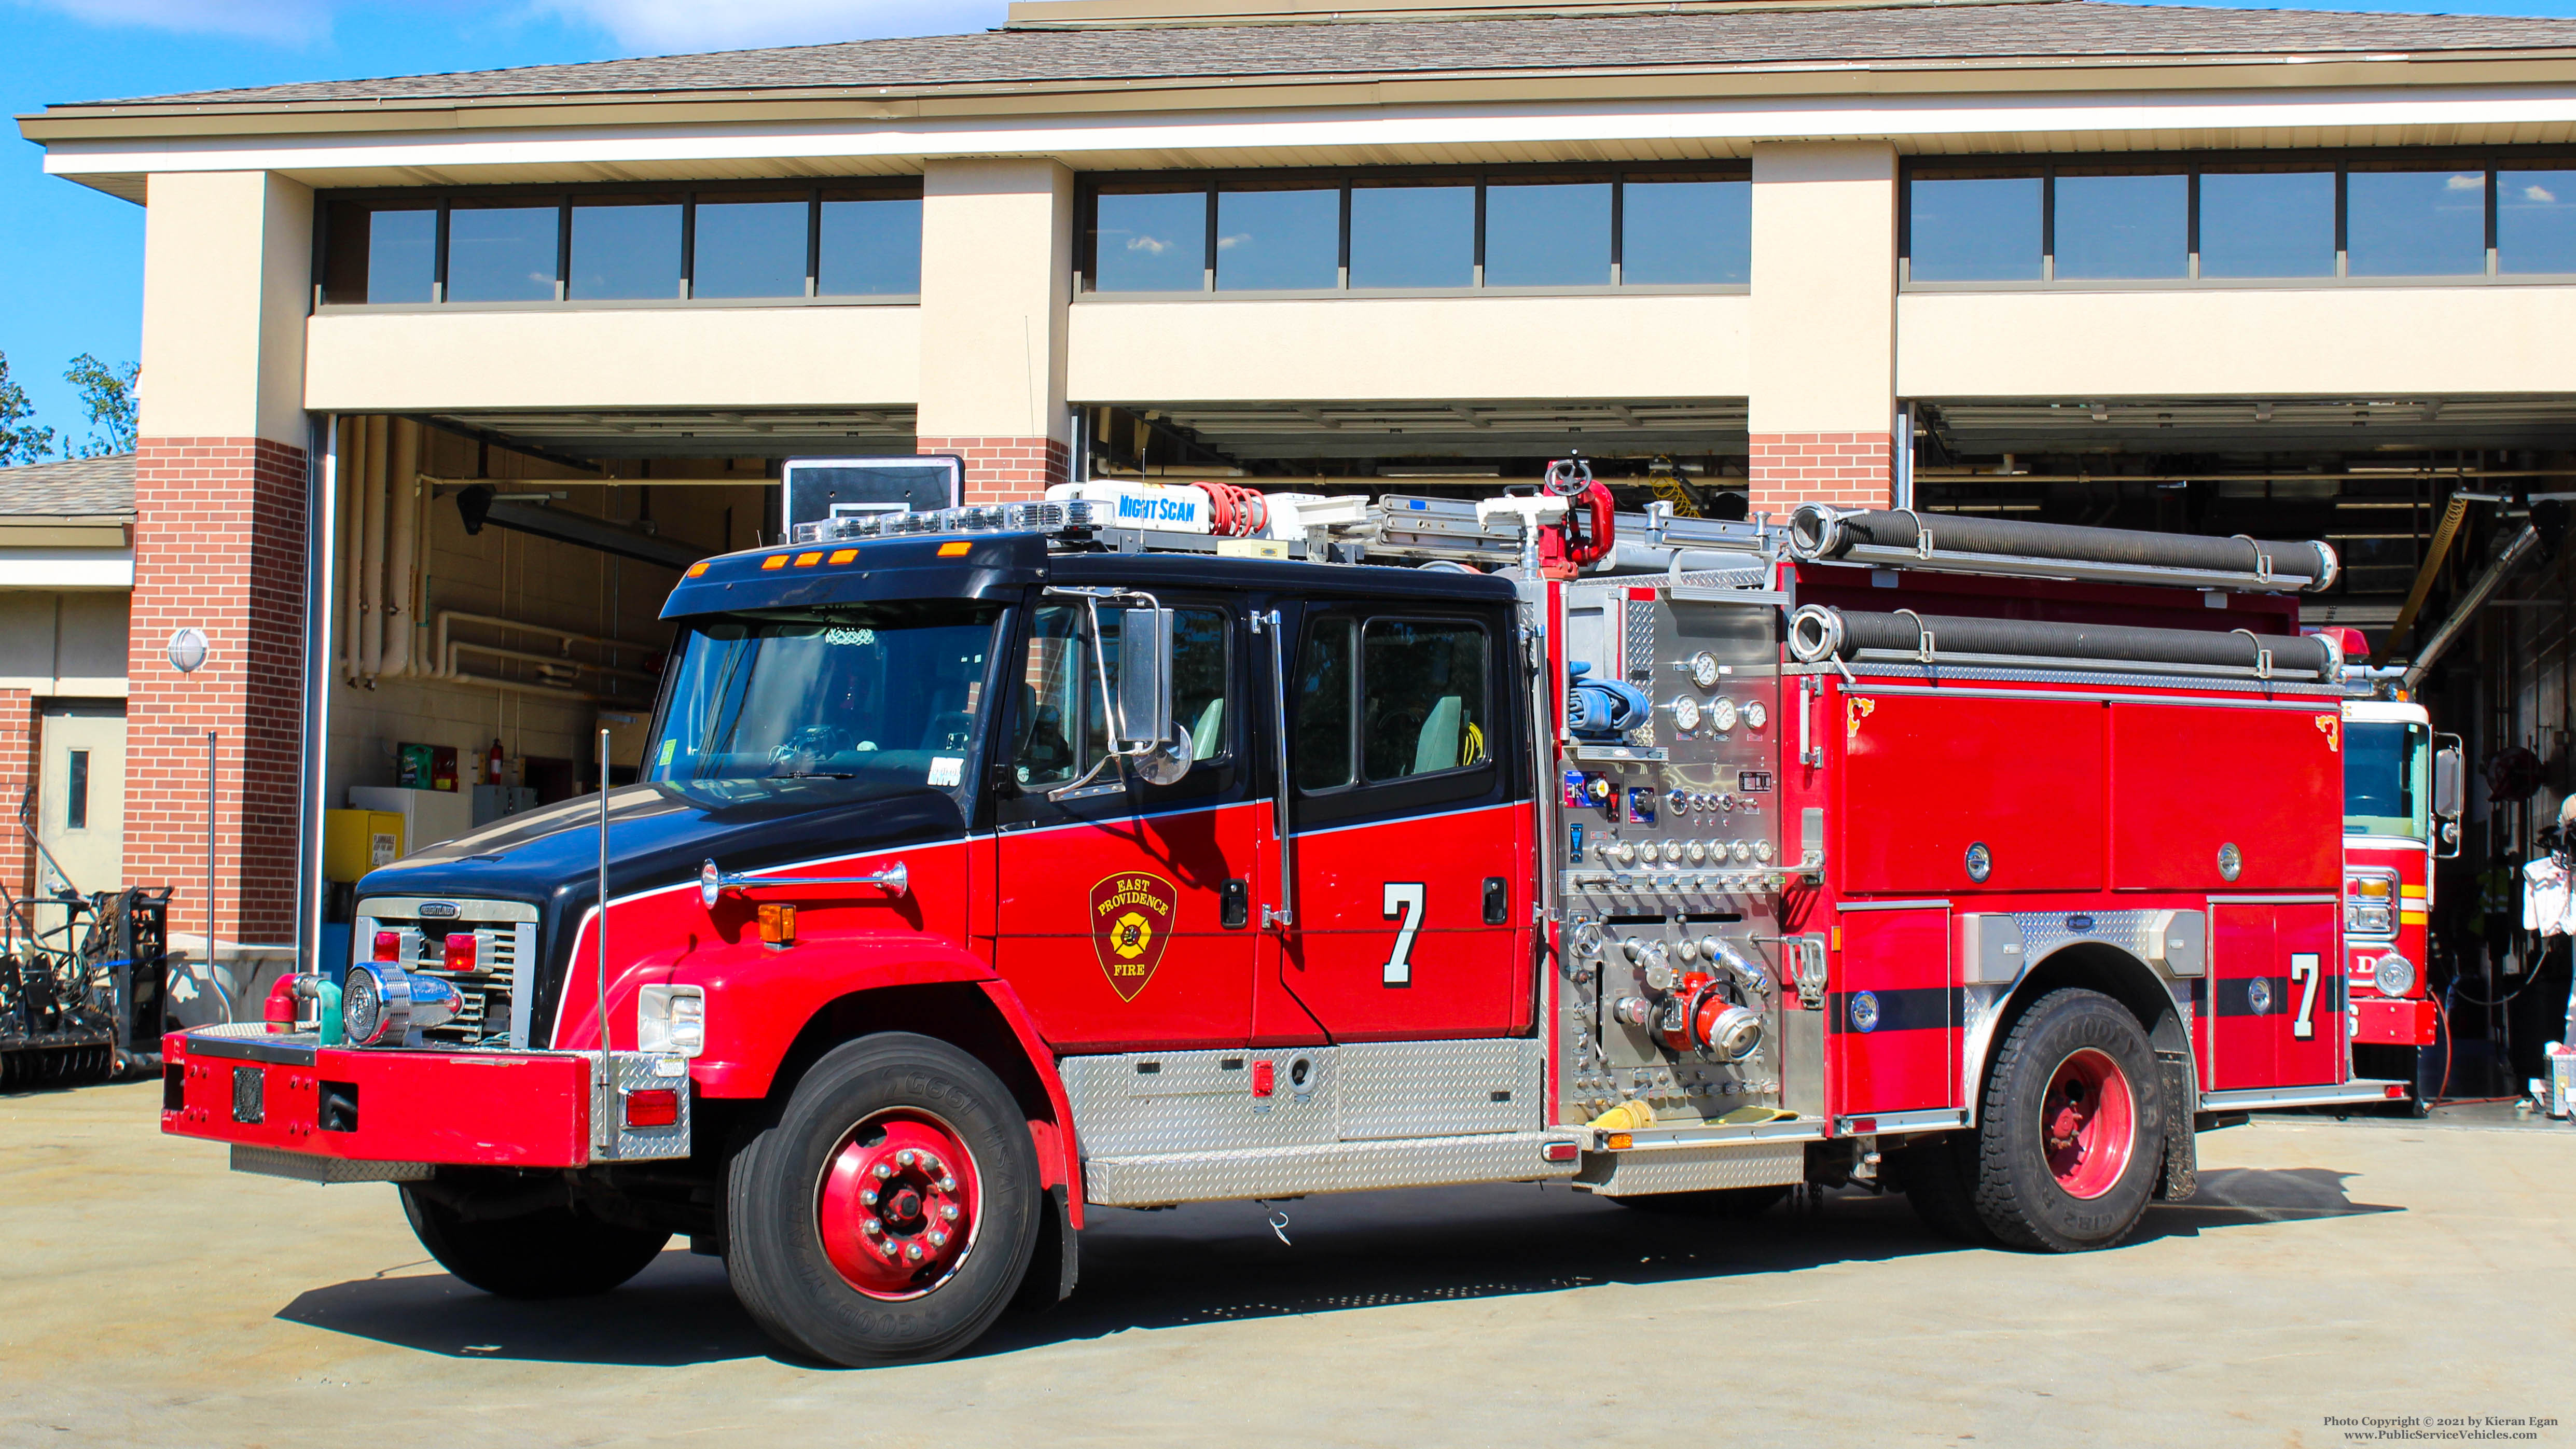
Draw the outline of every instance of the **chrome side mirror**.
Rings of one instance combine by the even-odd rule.
[[[1174,612],[1160,607],[1120,610],[1118,705],[1121,753],[1127,755],[1138,776],[1151,785],[1169,785],[1186,776],[1194,753],[1190,736],[1173,718]]]
[[[2446,746],[2436,752],[2433,763],[2432,812],[2438,819],[2455,822],[2463,812],[2462,750],[2456,746]]]

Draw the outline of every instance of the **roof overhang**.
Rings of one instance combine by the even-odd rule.
[[[2576,51],[2476,58],[2245,57],[2178,64],[2168,59],[2044,60],[2021,66],[1782,66],[1696,71],[1186,81],[753,96],[649,96],[238,107],[67,107],[20,119],[23,133],[47,146],[47,171],[137,201],[152,172],[267,170],[319,187],[912,173],[935,157],[1047,154],[1088,170],[1246,165],[1741,158],[1762,142],[1874,137],[1906,152],[2576,142]]]

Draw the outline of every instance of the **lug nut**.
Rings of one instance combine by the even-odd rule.
[[[881,1249],[884,1255],[890,1260],[896,1258],[899,1252],[897,1245],[891,1241],[887,1241],[881,1244]]]
[[[942,1204],[939,1210],[939,1214],[942,1219],[951,1222],[957,1221],[960,1216],[960,1210],[954,1203]]]
[[[936,1247],[944,1247],[948,1241],[949,1235],[945,1230],[933,1228],[927,1235],[932,1245]]]
[[[868,1218],[863,1220],[861,1227],[863,1234],[873,1237],[882,1234],[884,1230],[881,1222],[874,1218]]]
[[[893,1169],[887,1164],[881,1161],[873,1165],[871,1170],[873,1175],[881,1181],[890,1178]]]
[[[944,1171],[942,1164],[935,1156],[926,1153],[920,1158],[921,1165],[926,1173],[934,1177],[942,1175]]]
[[[922,1262],[925,1253],[919,1243],[906,1245],[903,1255],[907,1261],[915,1263]]]
[[[943,1191],[954,1191],[958,1185],[953,1176],[943,1176],[939,1181],[938,1186]]]
[[[880,1198],[877,1190],[873,1187],[864,1188],[860,1196],[864,1205],[875,1206]]]

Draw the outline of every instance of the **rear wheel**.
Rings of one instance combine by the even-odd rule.
[[[610,1225],[563,1206],[483,1221],[464,1210],[428,1198],[408,1184],[400,1190],[405,1213],[422,1244],[442,1267],[472,1286],[503,1297],[541,1299],[595,1295],[617,1288],[652,1263],[667,1243],[670,1234]]]
[[[931,1360],[959,1351],[984,1333],[1007,1306],[1028,1268],[1038,1228],[1037,1162],[1025,1118],[1001,1081],[972,1055],[932,1038],[890,1032],[848,1043],[825,1056],[800,1082],[776,1123],[752,1138],[730,1165],[728,1267],[737,1296],[765,1330],[789,1348],[835,1364],[858,1366]]]
[[[2089,990],[2065,989],[2044,995],[2017,1021],[1997,1055],[1986,1088],[1976,1146],[1973,1199],[1978,1219],[1998,1238],[2012,1246],[2060,1253],[2112,1246],[2135,1229],[2161,1172],[2164,1154],[2161,1081],[2152,1049],[2136,1018],[2111,998]]]
[[[1785,1199],[1790,1190],[1786,1185],[1666,1193],[1621,1195],[1611,1199],[1624,1207],[1651,1213],[1732,1219],[1747,1219],[1761,1215]]]

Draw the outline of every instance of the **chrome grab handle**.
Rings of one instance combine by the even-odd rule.
[[[711,858],[702,863],[698,884],[701,901],[706,908],[712,909],[720,897],[757,888],[790,888],[814,885],[845,886],[871,886],[884,890],[889,897],[902,897],[910,890],[907,864],[899,860],[885,870],[869,875],[844,877],[776,876],[723,872]]]
[[[1279,858],[1278,904],[1263,906],[1263,928],[1285,931],[1293,927],[1293,845],[1290,820],[1290,782],[1286,711],[1286,689],[1280,612],[1275,609],[1253,615],[1253,628],[1267,634],[1271,669],[1275,775],[1274,828]]]

